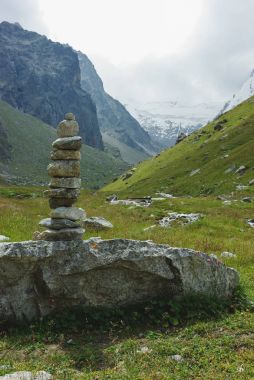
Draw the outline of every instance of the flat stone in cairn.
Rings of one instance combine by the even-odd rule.
[[[54,160],[79,160],[81,159],[81,155],[79,151],[71,150],[56,149],[51,152],[51,159]]]
[[[80,194],[80,189],[59,188],[53,188],[55,189],[52,189],[44,191],[44,194],[49,197],[52,198],[58,198],[73,199],[78,198],[78,197]]]
[[[74,177],[66,178],[62,177],[62,178],[53,177],[55,178],[52,178],[49,184],[49,187],[52,188],[58,188],[75,189],[79,189],[81,186],[81,179],[79,178]]]
[[[49,205],[51,209],[53,209],[61,207],[72,207],[72,206],[77,200],[77,198],[67,199],[69,198],[50,198],[49,201]]]
[[[58,230],[48,229],[37,235],[37,240],[56,241],[63,240],[61,241],[78,240],[82,240],[82,237],[85,231],[84,229],[80,228],[65,228]]]
[[[83,220],[86,216],[86,214],[84,210],[80,208],[74,207],[60,207],[51,211],[51,218],[60,219],[69,219],[75,221]]]
[[[80,194],[81,181],[80,178],[80,150],[82,142],[81,136],[77,136],[79,128],[74,115],[71,113],[67,113],[63,121],[59,123],[57,129],[58,139],[52,144],[53,148],[53,152],[51,152],[52,163],[47,166],[48,176],[52,177],[49,185],[49,189],[43,193],[49,197],[49,205],[52,210],[50,218],[43,219],[39,225],[48,229],[43,232],[36,232],[33,238],[37,240],[56,241],[61,240],[65,241],[72,240],[81,240],[85,230],[81,228],[81,223],[77,222],[85,216],[84,210],[72,207]]]
[[[80,162],[77,160],[57,160],[52,163],[48,165],[47,169],[48,173],[49,176],[54,177],[79,177],[80,175]]]
[[[65,228],[77,228],[81,227],[80,223],[75,222],[69,219],[59,219],[47,218],[40,221],[39,225],[43,227],[55,230],[59,230]]]
[[[52,146],[56,149],[69,150],[78,150],[81,148],[82,144],[82,138],[79,136],[73,136],[75,137],[71,137],[59,138],[53,142]]]
[[[61,121],[58,126],[57,129],[57,133],[58,137],[62,138],[66,137],[70,137],[77,136],[79,131],[79,127],[77,122],[75,120],[75,116],[71,113],[69,113],[65,115],[65,120]]]

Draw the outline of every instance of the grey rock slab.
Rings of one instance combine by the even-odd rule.
[[[81,186],[81,179],[79,178],[74,177],[66,178],[65,177],[59,178],[55,177],[53,178],[52,178],[49,184],[49,187],[52,188],[60,188],[75,189],[79,189]]]
[[[51,211],[51,218],[68,219],[75,221],[79,220],[83,220],[86,216],[86,214],[84,210],[80,208],[74,207],[60,207]]]
[[[67,120],[65,119],[58,124],[57,129],[57,133],[58,137],[62,138],[66,137],[70,137],[77,136],[79,132],[79,128],[78,123],[74,120]]]
[[[82,138],[79,136],[75,136],[73,137],[69,137],[59,138],[53,142],[52,146],[57,149],[78,150],[81,148],[82,144]]]
[[[82,239],[85,230],[81,228],[65,228],[61,229],[55,230],[48,229],[37,235],[36,234],[35,240],[56,241],[63,241],[78,240]]]
[[[244,165],[241,165],[235,172],[235,174],[240,174],[240,175],[244,174],[247,169]]]
[[[189,176],[193,176],[199,173],[200,172],[200,168],[197,169],[193,170],[192,170],[190,174],[189,175]]]
[[[248,221],[247,219],[247,223],[250,227],[254,228],[254,219],[249,219]]]
[[[82,224],[85,228],[95,230],[100,230],[111,229],[113,228],[113,224],[104,218],[102,217],[89,217],[91,218],[87,218],[82,221]]]
[[[69,219],[59,219],[48,218],[41,220],[39,223],[40,226],[51,229],[55,230],[59,230],[65,228],[76,228],[80,227],[80,224],[73,221]]]
[[[80,151],[74,150],[73,150],[56,149],[52,151],[50,157],[53,160],[79,160],[81,159],[81,155]]]
[[[5,380],[53,380],[53,376],[50,374],[44,371],[40,371],[35,374],[31,373],[33,372],[25,371],[20,371],[11,374],[7,374],[3,376],[0,376],[0,379]]]
[[[239,282],[238,273],[217,260],[203,253],[184,248],[174,248],[167,245],[161,245],[148,241],[138,241],[122,239],[103,240],[96,238],[84,241],[80,240],[72,241],[32,241],[0,244],[0,321],[28,322],[34,319],[38,319],[56,310],[73,307],[77,305],[101,307],[126,306],[134,305],[154,299],[160,299],[169,300],[186,295],[211,296],[222,298],[231,297]]]
[[[78,160],[56,160],[47,166],[48,175],[52,177],[79,177],[80,175],[80,161]]]
[[[254,179],[253,179],[249,181],[249,185],[251,186],[254,185]]]

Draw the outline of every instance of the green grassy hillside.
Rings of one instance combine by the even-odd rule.
[[[0,146],[0,150],[5,152],[0,159],[0,172],[3,178],[7,179],[14,183],[35,184],[40,184],[47,183],[48,179],[47,175],[46,168],[50,160],[49,157],[51,149],[51,144],[56,138],[56,132],[52,127],[29,115],[21,112],[15,109],[4,102],[0,102],[0,113],[1,133],[0,138],[1,142]],[[84,187],[93,188],[101,186],[107,183],[126,169],[127,164],[119,158],[115,158],[111,154],[97,150],[88,146],[83,146],[82,151],[81,174]],[[3,147],[7,147],[4,151]],[[8,152],[5,151],[8,147]]]
[[[202,195],[228,193],[234,191],[239,184],[246,185],[254,178],[254,98],[253,96],[234,109],[224,114],[206,126],[194,133],[177,145],[164,151],[159,155],[145,161],[138,166],[134,174],[126,180],[120,179],[104,187],[103,191],[116,192],[121,192],[126,195],[137,194],[143,195],[150,194],[160,191],[171,193],[177,195]],[[237,174],[236,170],[244,164],[246,171],[241,175]]]

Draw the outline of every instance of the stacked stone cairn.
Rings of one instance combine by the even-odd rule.
[[[85,212],[81,208],[73,207],[80,193],[81,182],[80,175],[80,160],[81,158],[80,151],[82,143],[82,138],[78,136],[79,128],[78,124],[75,120],[75,116],[71,113],[67,113],[64,120],[60,122],[57,128],[58,139],[52,143],[53,149],[51,155],[52,163],[47,167],[48,174],[51,178],[49,185],[49,190],[45,191],[45,195],[49,197],[49,205],[51,209],[51,213],[50,217],[40,221],[39,225],[47,228],[44,232],[38,233],[35,237],[36,240],[56,241],[63,240],[81,240],[85,231],[81,227],[81,222],[85,216]]]

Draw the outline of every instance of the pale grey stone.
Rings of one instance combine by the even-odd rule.
[[[10,239],[9,237],[2,235],[0,235],[0,242],[7,241],[11,240]]]
[[[53,376],[50,374],[44,371],[40,371],[35,374],[31,373],[33,372],[25,371],[20,371],[11,374],[3,375],[5,376],[0,376],[0,379],[5,380],[53,380]]]
[[[63,177],[59,178],[55,177],[53,178],[52,178],[49,184],[49,187],[54,188],[60,188],[75,189],[79,189],[81,186],[81,179],[79,178],[73,177],[67,178]]]
[[[231,297],[239,282],[239,277],[237,272],[205,254],[190,249],[178,248],[173,248],[166,245],[159,245],[149,241],[139,241],[120,239],[102,240],[98,239],[81,240],[65,242],[33,241],[0,244],[0,321],[14,321],[27,322],[33,319],[38,319],[56,310],[73,307],[77,305],[100,307],[127,306],[134,305],[154,299],[170,300],[178,297],[190,295],[226,298]]]
[[[54,177],[79,177],[80,175],[80,161],[76,160],[55,160],[53,163],[49,164],[47,168],[48,174],[49,176]]]
[[[227,251],[221,253],[221,257],[231,258],[235,258],[236,256],[236,254],[229,252],[225,252]]]
[[[84,210],[80,208],[74,207],[60,207],[51,211],[51,218],[68,219],[75,221],[79,220],[83,220],[86,216],[86,214]]]
[[[168,216],[167,216],[163,218],[159,221],[159,225],[162,227],[169,227],[176,221],[182,224],[188,224],[193,223],[199,220],[202,216],[201,214],[190,213],[190,214],[179,213],[173,212],[174,213],[169,213]]]
[[[82,223],[83,226],[88,229],[97,230],[111,229],[113,228],[113,224],[104,218],[102,217],[91,217],[83,220]]]
[[[247,223],[250,227],[254,228],[254,219],[249,219],[247,222]]]
[[[235,174],[239,174],[240,175],[244,174],[247,169],[244,165],[241,165],[235,172]]]
[[[254,179],[253,179],[249,181],[249,185],[251,186],[254,185]]]
[[[199,167],[198,169],[192,170],[189,176],[193,176],[199,173],[200,171]]]
[[[65,114],[65,120],[75,120],[75,115],[73,113],[69,112]]]
[[[52,146],[57,149],[78,150],[81,148],[82,144],[82,138],[79,136],[73,136],[75,137],[71,137],[59,138],[53,142]]]
[[[39,223],[40,226],[51,229],[55,230],[59,230],[65,228],[76,228],[80,227],[80,224],[73,221],[69,219],[59,219],[48,218],[41,220]]]

